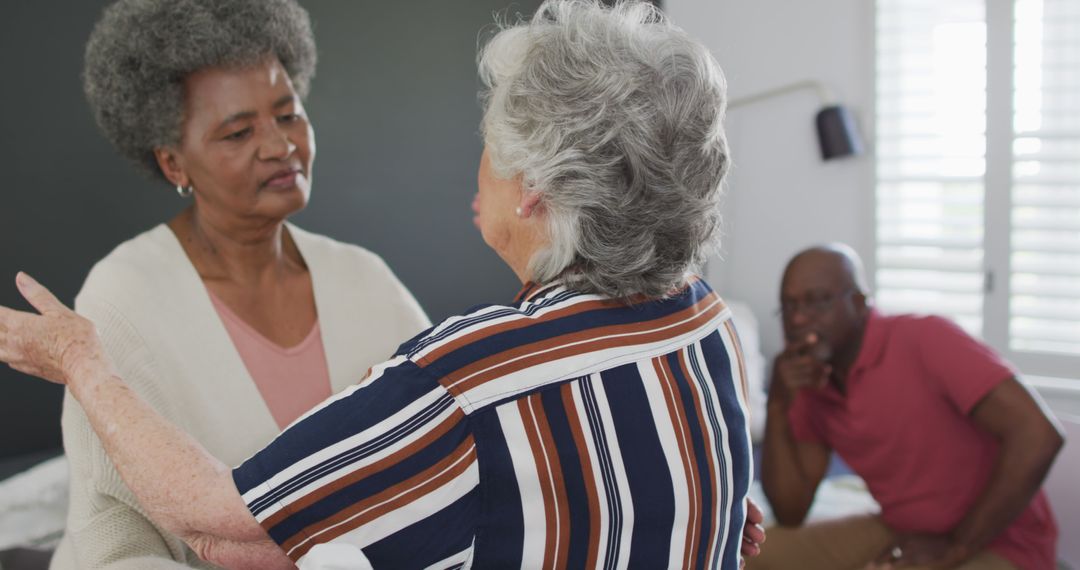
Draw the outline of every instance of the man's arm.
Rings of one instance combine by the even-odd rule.
[[[790,346],[776,360],[768,397],[766,427],[762,463],[762,480],[763,488],[779,524],[786,526],[798,526],[803,522],[811,506],[817,489],[827,470],[831,451],[824,445],[796,440],[792,433],[788,413],[797,391],[823,385],[828,373],[827,367],[813,358],[803,346]]]
[[[204,450],[199,443],[160,416],[117,377],[91,322],[66,308],[49,291],[23,274],[16,279],[21,293],[42,315],[37,315],[0,308],[0,359],[20,371],[66,385],[79,402],[122,478],[151,518],[166,530],[182,538],[202,559],[231,568],[294,568],[292,562],[277,547],[247,509],[232,480],[230,469]]]
[[[1030,502],[1040,487],[1064,441],[1062,433],[1052,417],[1030,392],[1013,377],[1000,383],[975,405],[970,414],[972,421],[982,429],[992,434],[1000,443],[999,454],[987,487],[952,533],[952,545],[946,558],[962,560],[978,552],[1012,523]]]

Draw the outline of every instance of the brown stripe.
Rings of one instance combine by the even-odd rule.
[[[581,465],[589,516],[589,533],[585,568],[597,568],[598,557],[600,542],[600,507],[591,456],[585,439],[584,425],[581,421],[573,396],[572,384],[566,383],[560,389],[570,429]]]
[[[452,388],[461,379],[504,362],[535,352],[547,350],[560,345],[583,341],[602,336],[621,334],[629,335],[659,329],[690,318],[696,314],[707,310],[704,308],[720,299],[712,293],[693,305],[677,312],[657,319],[586,329],[513,347],[502,352],[491,355],[452,372],[446,378]],[[714,305],[708,313],[719,313],[721,309]]]
[[[593,310],[608,308],[617,308],[621,306],[608,300],[597,300],[584,302],[554,310],[539,317],[523,317],[495,325],[486,326],[447,343],[440,345],[417,361],[421,367],[425,367],[446,355],[462,347],[504,332],[524,328]]]
[[[698,517],[697,484],[696,473],[692,467],[695,463],[692,447],[689,441],[688,426],[680,401],[677,387],[665,357],[659,357],[654,360],[654,366],[660,378],[669,412],[675,428],[676,437],[687,483],[689,514],[684,550],[683,568],[690,568],[690,554],[695,532],[698,527]]]
[[[616,347],[658,342],[684,334],[701,326],[723,310],[722,305],[718,304],[708,308],[703,308],[708,301],[717,301],[714,295],[675,314],[656,320],[586,330],[516,347],[476,362],[446,376],[443,381],[452,394],[459,395],[486,382],[542,363]],[[685,319],[689,319],[673,327],[671,325]]]
[[[745,402],[749,403],[749,390],[746,375],[745,363],[740,340],[736,330],[731,319],[724,322],[725,327],[728,332],[735,350],[737,363],[740,376],[741,387]],[[750,419],[748,415],[747,419],[749,424]]]
[[[295,562],[316,545],[329,542],[390,512],[394,511],[427,495],[463,474],[476,460],[474,441],[470,435],[449,455],[428,469],[363,501],[356,503],[328,518],[308,526],[280,546]]]
[[[445,434],[464,419],[464,412],[460,409],[455,409],[448,417],[430,430],[427,434],[392,454],[376,462],[362,467],[332,482],[318,488],[291,503],[281,510],[264,520],[261,524],[268,531],[293,514],[307,508],[313,504],[340,490],[397,464],[407,459]]]
[[[540,568],[549,568],[553,567],[557,536],[555,531],[556,521],[554,491],[551,483],[552,475],[547,463],[544,450],[531,400],[540,396],[535,395],[517,400],[519,411],[536,468],[542,495],[545,525],[545,535],[544,560]]]
[[[709,557],[713,550],[714,542],[719,536],[716,532],[718,511],[717,493],[720,488],[718,474],[715,468],[715,458],[713,452],[717,444],[711,440],[703,407],[705,403],[701,392],[695,382],[696,376],[691,376],[687,358],[686,350],[679,350],[679,363],[682,373],[686,379],[692,395],[699,426],[702,435],[708,469],[711,480],[711,501],[709,506],[710,528],[711,535],[708,539],[705,562],[707,567],[711,567]],[[694,549],[692,560],[696,560],[701,541],[697,539],[694,543]],[[703,493],[699,493],[699,502],[703,497]]]
[[[558,538],[554,564],[547,568],[566,568],[569,546],[569,532],[570,526],[568,501],[565,482],[557,447],[545,412],[540,394],[536,394],[530,398],[539,427],[539,432],[549,467],[554,494],[554,510],[558,525],[556,530]]]

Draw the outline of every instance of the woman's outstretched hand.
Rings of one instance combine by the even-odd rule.
[[[0,360],[7,363],[16,370],[57,383],[67,384],[85,372],[105,370],[111,373],[112,367],[105,354],[93,324],[65,306],[46,288],[21,271],[16,278],[16,285],[21,294],[40,314],[15,310],[0,306]]]

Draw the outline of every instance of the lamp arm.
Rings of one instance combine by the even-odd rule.
[[[729,109],[735,108],[789,93],[804,89],[813,89],[818,95],[822,102],[827,104],[832,102],[832,96],[820,81],[810,79],[807,79],[776,87],[743,97],[737,98],[729,101],[728,106]]]

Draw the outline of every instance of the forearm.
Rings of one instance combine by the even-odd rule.
[[[778,522],[786,526],[797,526],[803,521],[813,501],[817,483],[806,474],[798,455],[797,449],[786,414],[786,407],[770,402],[766,422],[765,442],[762,460],[762,485]]]
[[[951,534],[954,548],[969,555],[977,553],[1010,525],[1029,504],[1039,489],[1063,442],[1058,434],[1046,433],[1021,433],[1002,441],[994,470],[986,488]]]
[[[69,383],[72,394],[81,404],[89,421],[124,482],[137,497],[141,506],[158,525],[186,541],[202,558],[219,563],[229,560],[232,567],[252,567],[291,566],[250,514],[232,483],[230,469],[208,453],[198,442],[160,416],[108,368],[96,365],[83,368]]]

